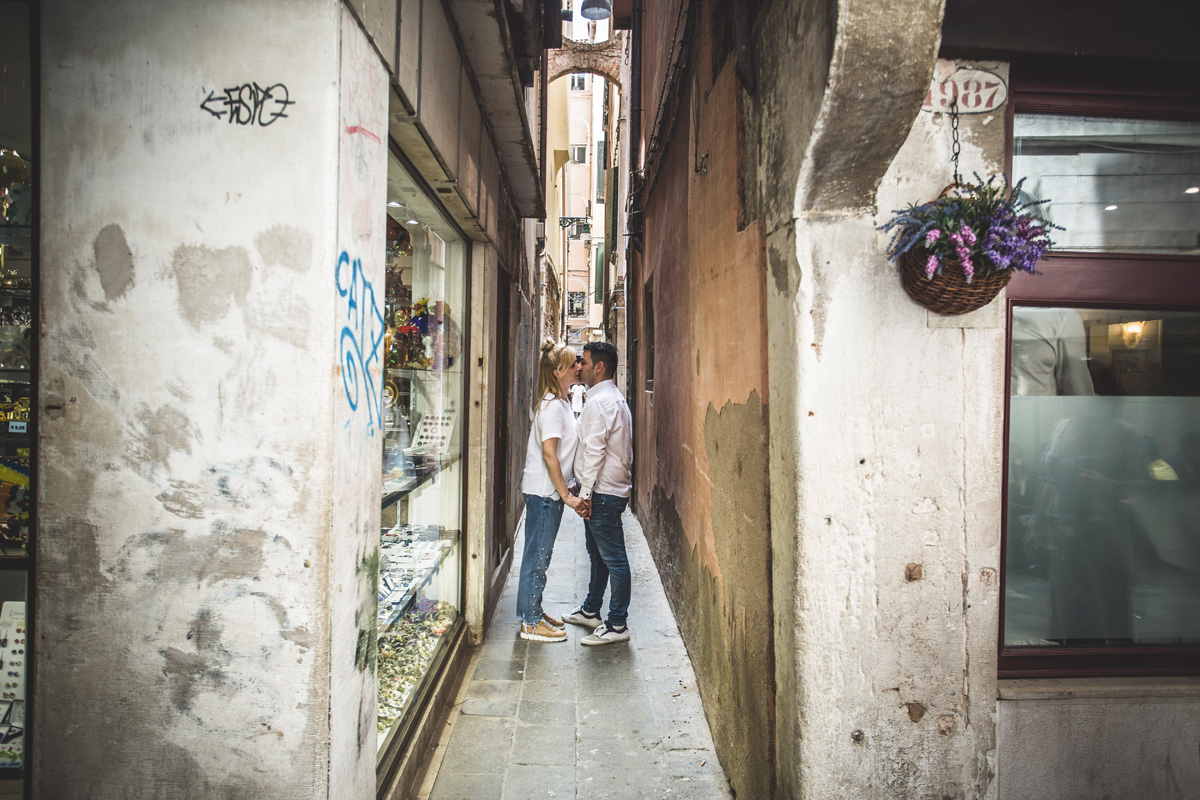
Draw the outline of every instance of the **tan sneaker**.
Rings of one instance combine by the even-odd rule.
[[[559,629],[564,629],[565,627],[563,620],[555,618],[543,612],[542,620],[552,627]]]
[[[546,623],[544,620],[539,620],[536,625],[532,625],[522,622],[521,627],[520,638],[528,640],[546,642],[552,642],[567,641],[567,636],[565,630],[555,628]]]

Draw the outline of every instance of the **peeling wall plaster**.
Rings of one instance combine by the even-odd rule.
[[[368,515],[351,530],[333,526],[331,473],[335,398],[343,387],[336,370],[335,265],[337,86],[340,5],[313,0],[243,7],[123,2],[96,5],[60,0],[44,7],[43,153],[42,233],[42,370],[39,487],[37,700],[33,722],[34,794],[43,797],[156,797],[303,798],[330,796],[330,696],[363,695],[364,674],[345,659],[359,686],[330,683],[330,652],[343,640],[354,653],[355,631],[330,624],[331,550],[371,529]],[[231,124],[200,107],[211,89],[250,82],[287,85],[294,104],[269,127]],[[260,36],[265,13],[273,20],[272,42],[307,42],[303,51],[271,45]],[[361,773],[374,789],[373,738]]]

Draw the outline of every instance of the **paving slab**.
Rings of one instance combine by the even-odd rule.
[[[700,701],[692,668],[637,520],[629,511],[623,517],[632,576],[629,642],[593,648],[579,643],[589,630],[567,624],[567,642],[543,643],[520,640],[515,608],[523,536],[515,542],[517,557],[484,642],[474,654],[460,704],[449,719],[447,744],[435,774],[427,776],[417,800],[524,800],[546,798],[557,800],[636,800],[643,798],[679,800],[732,800]],[[570,511],[565,512],[549,570],[543,605],[548,614],[559,617],[577,607],[585,595],[590,574],[582,521]]]

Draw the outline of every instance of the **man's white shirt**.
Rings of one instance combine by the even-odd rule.
[[[579,438],[575,464],[575,475],[580,484],[579,497],[589,499],[593,492],[627,498],[631,495],[632,433],[632,418],[628,405],[612,380],[604,380],[589,389],[588,398],[579,421]]]

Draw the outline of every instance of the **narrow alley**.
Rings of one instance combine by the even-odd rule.
[[[732,796],[716,754],[690,662],[636,516],[627,510],[623,518],[633,581],[629,643],[584,648],[579,641],[588,631],[568,624],[568,642],[543,644],[519,639],[515,613],[519,566],[515,563],[483,646],[476,652],[452,713],[443,727],[419,800],[482,800],[684,798],[719,800]],[[576,606],[586,591],[589,569],[582,520],[568,511],[559,530],[544,596],[546,612],[558,616]],[[521,553],[523,537],[515,545]]]

